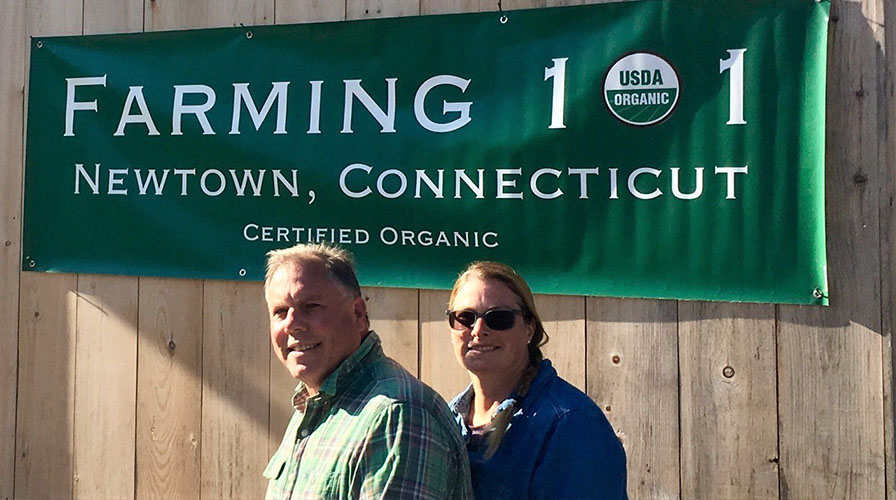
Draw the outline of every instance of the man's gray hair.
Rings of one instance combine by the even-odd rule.
[[[323,242],[312,244],[298,244],[288,248],[273,250],[267,253],[267,259],[265,283],[265,292],[274,273],[282,266],[288,264],[299,264],[311,261],[317,261],[324,265],[331,277],[340,284],[354,297],[360,297],[361,293],[359,283],[356,276],[354,260],[350,252],[334,244]]]

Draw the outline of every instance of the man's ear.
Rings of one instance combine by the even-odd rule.
[[[369,329],[369,323],[366,302],[363,297],[359,296],[354,299],[353,304],[353,314],[356,320],[361,322],[362,324],[366,325],[366,328]]]

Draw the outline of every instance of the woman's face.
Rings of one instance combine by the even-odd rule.
[[[450,306],[451,311],[472,311],[476,313],[476,321],[468,328],[455,321],[455,326],[460,329],[452,329],[452,340],[455,354],[460,364],[468,371],[478,375],[503,376],[516,380],[528,364],[528,343],[534,332],[534,324],[526,322],[522,314],[513,314],[513,325],[508,329],[496,330],[489,327],[482,316],[488,311],[495,309],[504,309],[517,310],[521,309],[517,296],[505,285],[499,281],[482,279],[474,276],[467,279],[458,290]]]

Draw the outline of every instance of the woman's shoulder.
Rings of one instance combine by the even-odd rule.
[[[579,389],[558,375],[549,360],[544,360],[539,369],[539,373],[534,383],[530,394],[531,398],[530,404],[539,407],[543,411],[549,411],[558,417],[570,412],[574,412],[603,417],[603,413],[590,397]]]

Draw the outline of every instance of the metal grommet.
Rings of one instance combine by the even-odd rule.
[[[33,259],[29,261],[29,267],[34,268],[36,265],[35,261]]]
[[[36,43],[36,47],[38,48],[42,48],[43,46],[43,45],[42,41],[37,41]]]
[[[508,20],[508,18],[506,15],[502,15],[499,20],[501,24],[506,24]]]
[[[239,272],[239,276],[243,277],[246,276],[247,272],[246,269],[240,269]]]
[[[819,288],[817,288],[813,290],[813,297],[817,299],[820,299],[824,297],[823,293],[822,292]]]
[[[251,31],[247,31],[246,34],[246,38],[248,39],[252,39],[253,37],[253,33]]]

